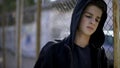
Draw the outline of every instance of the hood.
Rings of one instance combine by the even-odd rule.
[[[91,44],[96,48],[101,47],[104,42],[105,37],[103,31],[103,27],[107,17],[107,6],[105,2],[103,0],[78,0],[73,12],[71,20],[70,33],[69,38],[68,36],[69,44],[70,45],[73,47],[72,45],[73,45],[75,39],[75,35],[77,28],[79,24],[80,19],[82,15],[82,11],[83,12],[85,8],[88,4],[89,3],[92,1],[97,1],[95,3],[98,1],[99,1],[103,2],[105,7],[104,6],[105,10],[102,15],[101,20],[99,24],[97,29],[96,30],[94,34],[93,33],[90,39],[89,44]]]

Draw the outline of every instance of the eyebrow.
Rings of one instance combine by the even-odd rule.
[[[86,11],[83,13],[86,13],[92,15],[94,14],[91,13]],[[101,19],[101,17],[97,16],[98,19]]]

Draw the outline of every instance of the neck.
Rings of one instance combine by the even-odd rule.
[[[74,43],[81,47],[83,47],[83,48],[87,46],[89,42],[90,36],[80,33],[81,32],[76,32],[75,40]]]

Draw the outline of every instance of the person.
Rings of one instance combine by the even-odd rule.
[[[61,41],[56,43],[49,42],[43,47],[41,52],[40,53],[39,57],[36,63],[35,64],[34,68],[107,68],[107,56],[106,58],[104,47],[103,49],[102,45],[104,42],[105,38],[103,30],[103,27],[107,17],[107,5],[104,0],[78,0],[73,12],[71,20],[70,33],[70,35]]]

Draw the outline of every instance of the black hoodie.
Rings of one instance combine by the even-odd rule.
[[[71,40],[70,40],[72,44],[73,44],[73,43],[75,39],[75,35],[77,28],[80,23],[81,22],[79,22],[83,12],[85,8],[90,2],[94,1],[95,2],[99,2],[97,3],[101,2],[104,4],[101,4],[105,6],[103,7],[104,9],[101,19],[100,23],[99,24],[97,29],[93,35],[91,36],[90,41],[89,43],[93,45],[95,46],[93,47],[99,48],[97,47],[101,47],[104,42],[105,37],[103,31],[103,27],[105,22],[107,18],[107,7],[106,3],[102,0],[78,0],[78,1],[72,15],[71,23],[70,30],[70,36],[69,36]]]
[[[91,46],[91,53],[92,51],[91,55],[92,59],[91,65],[92,63],[92,68],[107,68],[107,60],[106,58],[104,49],[101,47],[104,42],[104,38],[103,27],[107,17],[107,7],[106,3],[102,0],[78,0],[75,8],[72,15],[70,30],[70,35],[62,41],[57,43],[52,42],[48,42],[43,48],[40,53],[39,57],[36,63],[34,68],[74,68],[75,66],[73,64],[73,51],[74,45],[75,35],[77,28],[80,23],[79,22],[83,12],[85,8],[91,1],[98,2],[102,2],[104,6],[104,10],[102,15],[101,20],[96,31],[95,32],[91,37],[89,43]]]

